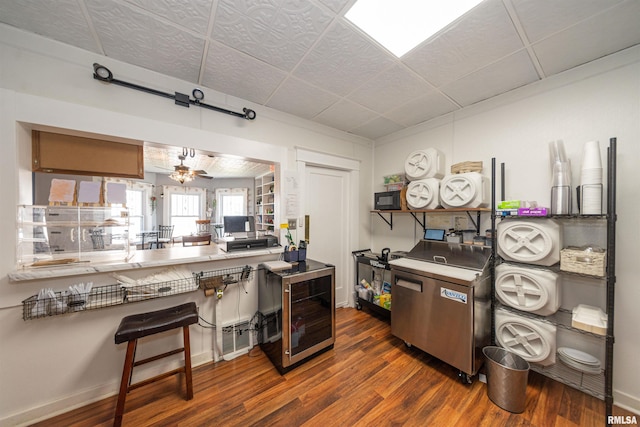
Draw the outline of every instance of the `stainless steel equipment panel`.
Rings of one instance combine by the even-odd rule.
[[[473,347],[473,318],[474,306],[473,287],[464,286],[402,271],[393,271],[393,309],[391,313],[391,324],[392,334],[467,373],[474,373]]]
[[[482,363],[482,347],[489,344],[490,328],[490,315],[488,262],[490,258],[490,252],[488,248],[460,244],[422,240],[408,253],[407,258],[390,261],[392,276],[392,294],[391,329],[393,335],[457,368],[468,376],[475,376]]]

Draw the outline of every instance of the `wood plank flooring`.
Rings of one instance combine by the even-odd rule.
[[[334,349],[321,354],[283,376],[279,374],[258,346],[248,354],[229,361],[207,364],[194,369],[194,400],[184,401],[185,389],[182,376],[175,376],[131,392],[127,398],[123,426],[398,426],[605,426],[604,402],[530,371],[526,409],[523,414],[512,414],[497,407],[487,398],[486,385],[476,380],[472,385],[463,385],[457,379],[457,370],[415,348],[407,348],[401,340],[391,335],[389,323],[365,311],[344,307],[337,310],[337,339]],[[112,424],[116,401],[114,396],[41,422],[35,426],[108,426]],[[615,407],[614,415],[633,415]]]

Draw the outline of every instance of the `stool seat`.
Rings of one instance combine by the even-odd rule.
[[[121,426],[124,413],[126,396],[129,391],[152,383],[164,378],[181,373],[185,373],[186,393],[186,399],[190,401],[193,397],[191,358],[189,332],[189,325],[197,323],[199,318],[196,303],[192,302],[165,309],[127,316],[123,318],[115,334],[115,344],[127,342],[127,348],[114,420],[114,427]],[[171,330],[182,327],[183,337],[183,347],[141,360],[136,361],[135,356],[138,340],[146,336]],[[133,368],[147,363],[156,361],[162,358],[175,355],[184,352],[184,366],[135,383],[131,384]]]
[[[176,328],[190,325],[198,322],[198,313],[195,301],[177,306],[151,312],[132,315],[123,318],[115,334],[115,343],[118,344]]]

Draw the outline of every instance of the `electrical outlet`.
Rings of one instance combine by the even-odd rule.
[[[297,226],[297,219],[293,218],[295,219],[288,219],[288,228],[291,230],[295,230]]]

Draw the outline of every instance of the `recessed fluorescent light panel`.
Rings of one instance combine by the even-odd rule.
[[[395,55],[400,57],[442,29],[482,1],[480,0],[358,0],[345,15],[345,17]]]

